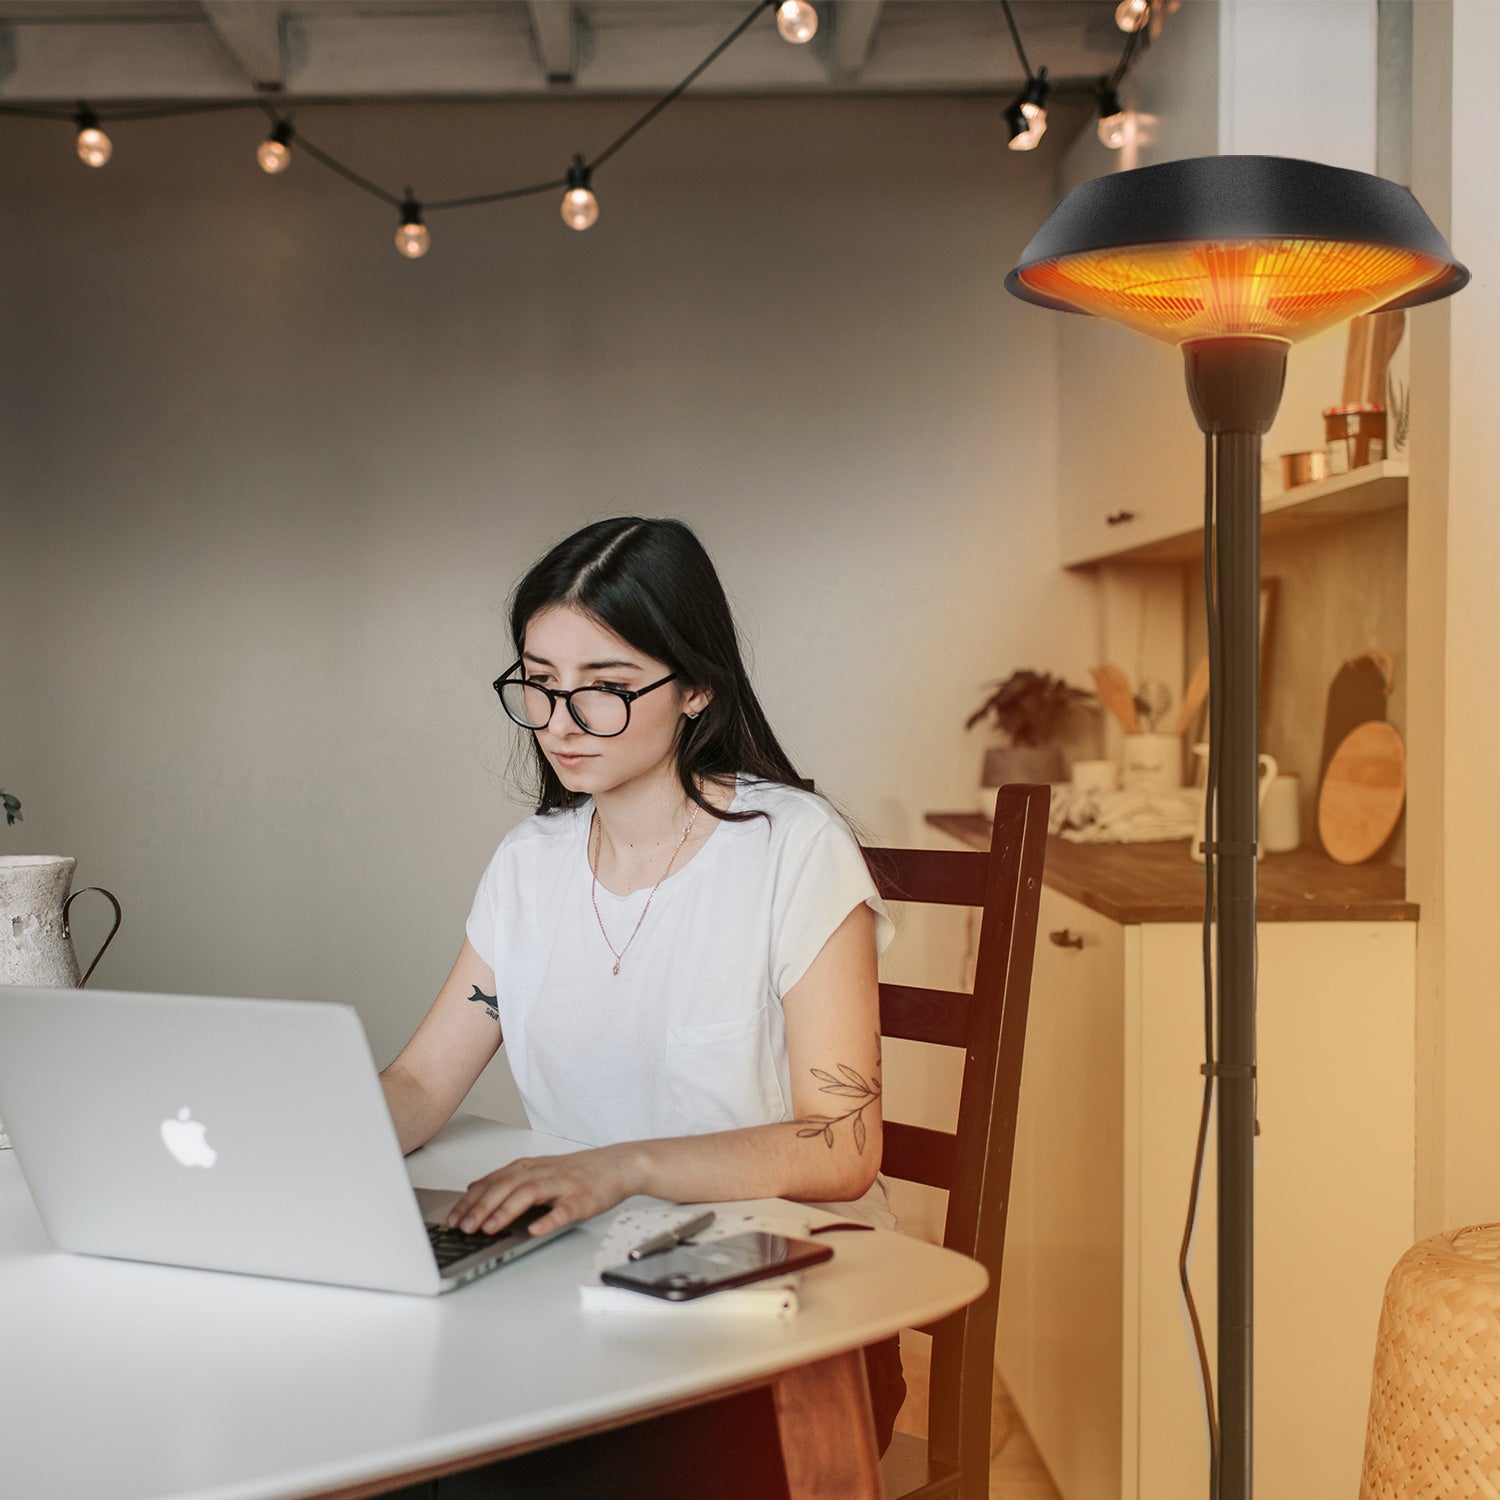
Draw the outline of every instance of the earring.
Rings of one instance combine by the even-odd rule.
[[[699,718],[699,713],[690,713],[686,716],[691,720],[695,721]]]

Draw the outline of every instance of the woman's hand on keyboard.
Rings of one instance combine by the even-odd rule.
[[[607,1211],[639,1191],[636,1147],[628,1143],[584,1150],[563,1155],[519,1159],[470,1183],[445,1222],[468,1233],[496,1234],[527,1209],[541,1203],[552,1203],[551,1211],[528,1227],[531,1234],[542,1234]]]

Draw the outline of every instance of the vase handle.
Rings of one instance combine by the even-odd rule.
[[[115,918],[113,926],[78,983],[79,988],[84,987],[98,962],[120,928],[122,917],[122,912],[120,904],[114,895],[104,888],[97,887],[81,888],[71,894],[63,906],[63,936],[70,939],[71,935],[68,923],[68,910],[72,903],[81,895],[91,891],[105,895],[114,909]]]

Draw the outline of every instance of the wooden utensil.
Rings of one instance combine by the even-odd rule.
[[[1361,315],[1353,318],[1349,322],[1341,400],[1344,405],[1362,401],[1370,345],[1371,315]]]
[[[1356,727],[1337,747],[1323,780],[1318,803],[1318,829],[1325,849],[1334,860],[1347,865],[1364,862],[1379,852],[1393,833],[1405,802],[1405,750],[1400,734],[1384,721],[1372,721]]]
[[[1404,330],[1405,316],[1401,311],[1358,316],[1350,320],[1342,394],[1343,404],[1370,403],[1385,407],[1387,403],[1386,386],[1387,369]]]
[[[1160,723],[1171,706],[1172,700],[1171,690],[1163,683],[1153,680],[1143,681],[1133,700],[1139,715],[1145,713],[1147,733],[1155,734]]]
[[[1192,674],[1185,691],[1181,710],[1172,732],[1177,735],[1184,735],[1204,703],[1209,689],[1209,663],[1206,654],[1199,661]]]
[[[1372,325],[1364,388],[1359,400],[1384,407],[1388,405],[1386,387],[1388,367],[1404,331],[1405,313],[1399,310],[1370,315]]]
[[[1134,697],[1124,673],[1112,663],[1102,663],[1090,669],[1098,696],[1126,734],[1135,734],[1141,732],[1134,702]]]

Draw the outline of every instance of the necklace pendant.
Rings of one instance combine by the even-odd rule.
[[[613,964],[612,973],[614,976],[618,976],[620,969],[620,961],[618,960]]]

